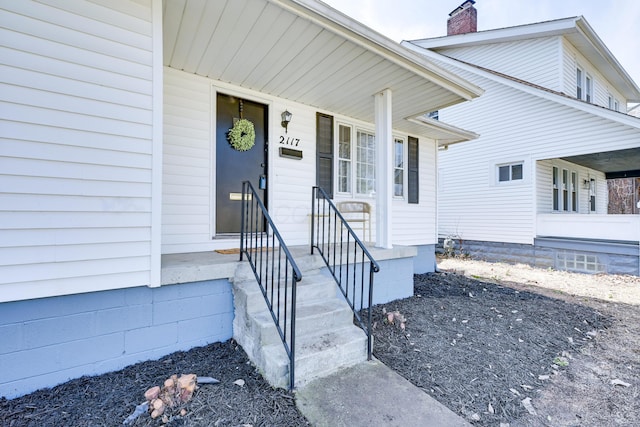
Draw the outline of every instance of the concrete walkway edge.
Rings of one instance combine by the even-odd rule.
[[[371,427],[380,426],[470,427],[470,424],[414,385],[379,361],[375,360],[356,365],[310,383],[296,391],[296,403],[298,408],[314,427],[329,426]]]

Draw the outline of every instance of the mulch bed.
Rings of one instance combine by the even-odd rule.
[[[376,357],[458,414],[478,426],[498,426],[502,423],[511,423],[528,414],[523,400],[535,399],[556,374],[562,375],[582,346],[591,341],[595,331],[605,329],[612,323],[610,318],[587,306],[447,273],[415,276],[415,296],[374,307],[374,353]],[[307,420],[296,410],[293,394],[269,386],[250,363],[241,348],[232,340],[169,355],[157,361],[138,363],[119,371],[93,377],[84,377],[12,400],[0,399],[0,426],[119,426],[143,399],[143,393],[150,387],[161,384],[172,374],[190,373],[219,379],[220,383],[200,386],[193,399],[185,404],[186,415],[179,415],[180,407],[169,413],[165,423],[159,418],[154,421],[145,413],[131,425],[138,426],[297,426],[308,425]],[[389,312],[397,311],[406,321],[404,330],[397,323],[389,324],[382,308]],[[241,387],[234,382],[239,379],[245,380]]]
[[[611,320],[589,307],[570,303],[538,294],[471,279],[453,273],[416,275],[415,280],[415,293],[413,297],[374,307],[373,316],[376,320],[374,332],[374,354],[380,360],[449,408],[475,425],[482,426],[494,426],[515,421],[528,413],[523,400],[536,398],[541,389],[557,374],[563,371],[582,346],[592,339],[594,332],[607,327]],[[406,320],[404,332],[397,323],[388,324],[383,309],[387,312],[398,311]]]
[[[176,352],[159,360],[139,363],[116,372],[73,380],[50,389],[44,389],[13,400],[0,399],[0,427],[29,426],[37,427],[54,426],[122,426],[123,422],[144,399],[144,393],[150,386],[161,385],[171,374],[190,373],[217,378],[221,383],[201,385],[191,400],[183,406],[188,411],[184,417],[179,414],[180,408],[176,408],[168,413],[168,422],[164,423],[161,418],[153,419],[147,414],[140,415],[131,426],[148,426],[305,426],[309,425],[304,417],[297,411],[293,395],[286,391],[272,388],[253,367],[242,349],[233,340],[223,343],[217,343],[183,352]],[[244,386],[234,384],[238,380],[244,380]]]

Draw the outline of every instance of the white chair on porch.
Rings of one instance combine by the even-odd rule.
[[[346,220],[353,229],[355,224],[357,227],[362,229],[362,240],[364,240],[368,229],[368,241],[371,242],[371,208],[369,203],[357,201],[345,201],[341,202],[338,202],[336,206]]]

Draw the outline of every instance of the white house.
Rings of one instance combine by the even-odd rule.
[[[236,272],[239,255],[221,255],[213,250],[239,248],[240,182],[248,179],[257,187],[287,245],[309,247],[312,186],[322,184],[335,200],[367,201],[373,208],[373,235],[368,244],[382,267],[375,280],[375,300],[379,302],[411,294],[413,272],[433,271],[436,242],[436,160],[438,147],[475,138],[475,133],[422,117],[426,113],[478,97],[483,90],[316,0],[27,0],[1,2],[0,181],[0,396],[13,397],[76,377],[110,371],[138,361],[233,337],[234,310],[231,280]],[[255,146],[244,152],[233,150],[226,137],[236,118],[246,118],[255,124]],[[293,114],[286,130],[280,121],[284,110]]]
[[[481,137],[468,143],[443,148],[438,155],[438,217],[440,238],[454,237],[458,250],[486,260],[528,263],[541,266],[580,271],[639,274],[640,215],[607,215],[607,179],[640,176],[640,119],[626,114],[627,103],[640,102],[640,90],[582,16],[494,30],[476,32],[476,10],[472,1],[466,1],[450,15],[448,36],[403,42],[405,46],[483,88],[486,92],[478,100],[438,110],[439,118],[453,125],[475,130]]]

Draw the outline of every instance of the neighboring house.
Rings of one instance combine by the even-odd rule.
[[[486,92],[477,100],[439,110],[439,118],[453,125],[475,130],[481,136],[474,141],[440,150],[438,162],[438,217],[440,238],[454,237],[457,250],[477,258],[495,261],[522,262],[540,266],[579,271],[639,274],[640,215],[607,215],[607,180],[623,177],[640,177],[640,119],[625,114],[627,103],[640,102],[640,90],[582,16],[494,30],[457,34],[452,29],[476,29],[474,1],[467,1],[450,15],[448,36],[402,43],[408,47],[483,88]]]
[[[320,181],[336,200],[361,200],[373,205],[373,241],[381,268],[375,279],[376,303],[413,294],[413,272],[433,271],[436,230],[436,160],[438,147],[471,139],[478,135],[440,122],[421,119],[422,114],[477,97],[481,89],[316,0],[38,0],[0,3],[2,64],[0,100],[0,322],[0,396],[16,396],[75,377],[97,374],[180,350],[232,338],[234,309],[231,280],[238,264],[238,255],[220,255],[213,250],[238,248],[241,180],[262,181],[267,207],[287,244],[309,247],[312,187]],[[256,146],[246,152],[232,151],[226,136],[237,117],[249,118],[256,126]],[[280,125],[283,111],[293,113],[287,129]]]

